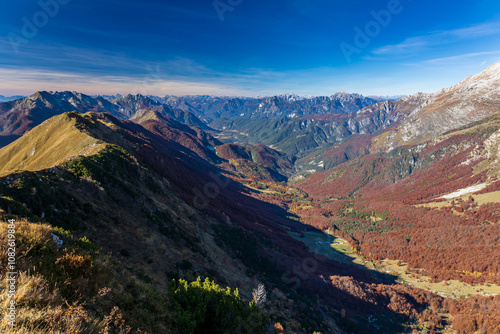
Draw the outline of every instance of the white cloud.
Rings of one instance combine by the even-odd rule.
[[[470,39],[500,34],[500,22],[493,22],[491,23],[486,23],[464,28],[454,29],[442,31],[438,31],[425,35],[417,36],[409,38],[398,44],[384,46],[373,51],[373,54],[378,55],[394,55],[409,54],[417,52],[429,47],[447,44],[466,39]]]
[[[481,66],[490,63],[494,63],[495,61],[488,60],[483,57],[496,56],[500,56],[500,51],[489,51],[487,52],[481,52],[469,53],[458,55],[446,57],[436,58],[430,59],[423,61],[423,63],[432,64],[450,64],[450,63],[454,64],[466,61],[474,61],[475,64],[478,61],[474,59],[480,57],[482,58],[481,62]]]

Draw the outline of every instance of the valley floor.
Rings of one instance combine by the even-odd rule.
[[[474,296],[491,296],[500,295],[500,286],[488,283],[471,285],[457,280],[451,280],[436,282],[432,282],[431,278],[427,276],[408,272],[408,265],[395,260],[385,259],[376,263],[366,260],[360,255],[353,251],[353,248],[346,240],[331,234],[331,231],[321,232],[312,231],[303,233],[303,238],[300,233],[288,232],[290,236],[304,243],[311,251],[342,263],[351,264],[373,272],[376,277],[378,273],[385,273],[397,277],[397,282],[404,285],[408,285],[435,293],[445,298],[459,299]]]

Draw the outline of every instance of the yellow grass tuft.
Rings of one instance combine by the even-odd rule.
[[[90,255],[63,248],[59,250],[53,238],[52,232],[61,234],[61,230],[53,228],[49,225],[35,224],[24,220],[15,222],[16,252],[16,269],[20,271],[16,277],[16,292],[13,298],[9,297],[7,275],[8,270],[6,265],[0,267],[0,333],[26,334],[115,333],[125,334],[130,332],[131,328],[126,325],[119,308],[115,307],[108,313],[100,313],[102,318],[90,312],[86,305],[85,298],[79,298],[71,302],[62,295],[61,290],[39,272],[40,259],[49,257],[53,258],[54,269],[62,268],[66,279],[60,287],[65,289],[69,286],[76,291],[81,287],[81,293],[89,292],[86,278],[95,274],[92,270],[96,260],[92,259]],[[0,222],[0,263],[7,264],[7,223]],[[16,311],[15,327],[9,325],[8,310],[11,300],[15,301]],[[99,289],[98,298],[103,298],[111,289]],[[74,279],[75,275],[81,277],[84,283]]]

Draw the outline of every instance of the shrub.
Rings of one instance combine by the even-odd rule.
[[[266,333],[268,325],[268,317],[256,306],[250,303],[246,305],[241,298],[237,288],[233,291],[228,287],[224,289],[218,286],[215,282],[211,281],[207,278],[202,282],[200,277],[196,281],[189,283],[182,279],[170,281],[168,288],[168,308],[172,313],[172,318],[173,332],[186,334],[195,333],[199,334],[238,333]]]

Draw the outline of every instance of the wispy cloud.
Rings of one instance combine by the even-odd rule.
[[[500,34],[500,22],[492,22],[490,23],[485,23],[469,27],[463,28],[432,32],[426,35],[417,36],[408,38],[402,42],[397,44],[384,46],[373,51],[372,54],[381,56],[388,55],[392,56],[396,55],[411,54],[421,51],[427,48],[451,43],[462,40],[471,39]]]
[[[26,94],[39,90],[76,90],[91,94],[132,93],[136,92],[155,95],[170,94],[180,95],[189,94],[238,95],[264,95],[281,88],[279,84],[272,88],[273,83],[286,81],[287,76],[284,72],[255,68],[248,68],[235,71],[226,71],[208,66],[190,58],[177,56],[159,61],[150,61],[139,59],[123,53],[101,50],[32,43],[22,50],[19,58],[8,57],[8,52],[0,50],[0,91],[4,93]],[[25,66],[25,59],[37,59],[29,66]]]
[[[244,95],[245,91],[238,88],[215,83],[187,79],[183,80],[179,79],[165,79],[152,68],[151,73],[143,78],[133,78],[121,76],[98,76],[73,73],[68,73],[34,69],[0,69],[0,92],[7,94],[30,94],[36,91],[43,90],[64,91],[68,90],[81,92],[89,94],[97,94],[136,93],[162,95],[171,94],[177,95],[194,94],[233,95]]]
[[[430,59],[425,63],[421,60],[412,67],[419,65],[419,69],[413,70],[409,64],[402,64],[404,74],[390,74],[382,69],[376,75],[367,72],[362,68],[355,70],[349,67],[341,68],[329,66],[288,70],[268,68],[240,68],[236,70],[227,70],[216,63],[177,56],[159,61],[148,61],[134,57],[125,53],[72,47],[60,48],[56,45],[39,45],[33,42],[20,54],[37,60],[27,67],[24,60],[4,57],[0,49],[0,94],[7,95],[30,94],[39,90],[72,90],[90,94],[139,93],[149,95],[184,95],[199,94],[241,96],[266,96],[287,93],[296,93],[304,95],[329,95],[341,90],[366,94],[390,95],[412,93],[418,91],[434,91],[461,80],[471,73],[484,61],[489,63],[500,55],[500,51],[470,53],[451,57]],[[439,77],[451,77],[444,84],[426,78],[425,73],[441,73],[452,66],[452,69]],[[424,78],[416,79],[422,74]],[[408,77],[414,78],[407,82]],[[476,63],[475,68],[471,64]]]
[[[0,67],[0,92],[4,95],[29,94],[41,90],[63,91],[67,90],[78,91],[89,94],[116,94],[139,93],[147,95],[185,95],[200,94],[234,96],[267,96],[285,93],[295,93],[307,95],[328,95],[341,90],[356,90],[350,87],[344,87],[345,81],[341,80],[342,86],[336,83],[336,70],[331,68],[318,68],[289,71],[276,71],[267,69],[253,68],[243,69],[237,72],[226,72],[215,70],[186,58],[179,58],[161,63],[142,63],[143,68],[141,73],[109,75],[100,75],[94,72],[85,73],[81,71],[68,71],[34,68],[28,68],[20,66]]]
[[[487,52],[481,52],[469,53],[458,55],[447,57],[436,58],[430,59],[423,61],[423,63],[432,64],[451,64],[449,63],[455,64],[460,62],[472,60],[479,57],[483,58],[493,56],[500,56],[500,51],[491,51]],[[482,60],[481,63],[488,63],[488,60]]]

